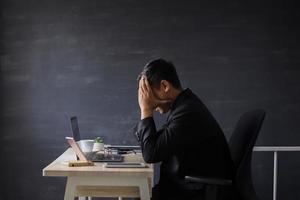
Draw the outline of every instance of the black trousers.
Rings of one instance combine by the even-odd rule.
[[[182,190],[178,188],[174,187],[163,187],[159,185],[156,185],[152,190],[152,196],[151,200],[205,200],[205,191],[203,187],[203,189],[195,190]],[[237,194],[232,187],[220,187],[217,192],[218,200],[236,200],[241,198],[238,198]]]
[[[151,200],[205,200],[204,197],[204,191],[198,190],[200,191],[187,191],[181,190],[177,188],[168,187],[164,186],[156,185],[156,186],[152,188],[152,196]]]

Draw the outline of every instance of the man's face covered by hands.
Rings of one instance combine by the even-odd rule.
[[[168,98],[168,94],[169,88],[167,88],[166,84],[162,84],[162,83],[158,86],[151,86],[145,75],[142,75],[139,81],[139,90],[138,94],[139,98],[139,103],[141,110],[151,110],[151,111],[155,110],[161,114],[166,113],[168,112],[170,108],[171,102]]]
[[[159,112],[161,114],[167,113],[170,109],[171,102],[167,101],[168,102],[162,102],[160,105],[159,103],[155,109],[155,111]],[[160,90],[162,89],[156,89],[155,87],[151,87],[154,94],[157,98],[158,99],[162,101],[167,100],[166,96],[165,98],[164,96],[165,96],[163,91]]]

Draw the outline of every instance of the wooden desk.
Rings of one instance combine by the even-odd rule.
[[[67,180],[64,200],[74,200],[74,196],[109,197],[139,197],[143,200],[150,200],[152,184],[153,184],[153,166],[148,164],[148,168],[105,168],[102,163],[95,163],[95,166],[77,167],[68,167],[67,161],[76,160],[76,157],[72,149],[69,148],[59,157],[53,162],[43,169],[43,176],[52,176],[56,177],[60,176],[67,177]],[[130,154],[125,156],[125,161],[139,162],[143,162],[142,154]]]

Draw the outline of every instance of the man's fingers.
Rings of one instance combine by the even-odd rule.
[[[149,92],[149,90],[146,85],[146,81],[145,83],[146,79],[143,75],[142,80],[142,82],[141,87],[142,87],[144,92]]]
[[[145,82],[144,82],[146,86],[148,91],[152,90],[151,89],[149,82],[145,76],[144,78]]]
[[[139,89],[141,94],[144,94],[145,92],[144,87],[142,85]]]
[[[139,81],[139,88],[141,88],[143,82],[142,77]]]
[[[142,79],[142,77],[139,82],[139,91],[141,91],[141,93],[145,93],[145,89],[144,82]]]

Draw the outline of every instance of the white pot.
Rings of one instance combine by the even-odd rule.
[[[94,143],[92,151],[100,151],[104,150],[104,143]]]

